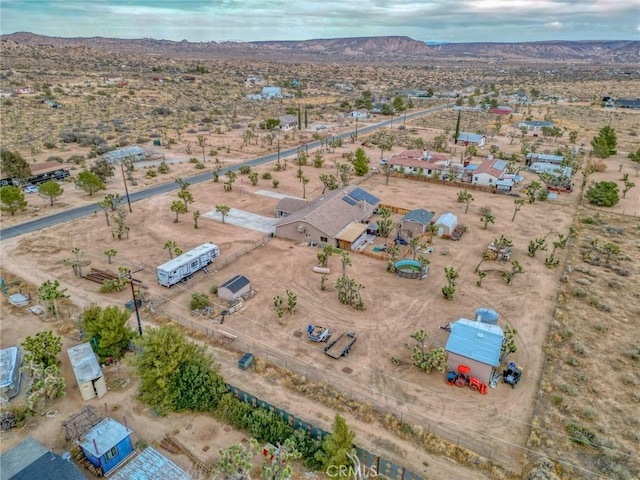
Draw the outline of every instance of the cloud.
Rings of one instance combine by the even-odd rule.
[[[454,2],[447,0],[347,0],[302,1],[280,0],[47,0],[2,0],[0,22],[1,32],[26,31],[55,36],[98,36],[128,38],[152,37],[160,39],[202,41],[240,39],[245,41],[264,40],[295,40],[319,38],[391,35],[403,35],[422,40],[491,41],[523,41],[555,39],[553,35],[568,39],[638,39],[638,2],[633,0],[461,0]]]

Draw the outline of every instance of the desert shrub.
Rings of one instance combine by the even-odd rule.
[[[189,306],[190,310],[198,310],[210,306],[211,303],[209,298],[206,294],[202,293],[193,293],[190,301]]]
[[[239,172],[242,174],[249,174],[249,173],[251,170],[251,166],[247,165],[241,165],[239,168]]]
[[[564,393],[571,396],[575,396],[575,391],[572,385],[568,384],[561,384],[558,388]]]
[[[569,423],[567,426],[567,430],[572,440],[576,443],[582,446],[596,446],[597,437],[595,433],[586,427],[578,425],[574,423]]]
[[[151,110],[152,115],[153,114],[163,116],[168,116],[172,114],[172,112],[169,108],[165,107],[157,107]]]
[[[269,172],[264,172],[262,175],[262,179],[267,180],[271,179],[272,177],[271,173]]]
[[[198,169],[205,169],[205,164],[200,161],[199,161],[195,163],[195,168]]]
[[[583,219],[582,218],[582,223],[585,224],[592,225],[596,225],[600,223],[597,220],[592,217],[587,217]]]
[[[189,160],[189,162],[194,164],[198,163],[199,160],[197,158],[193,157],[192,156]]]
[[[151,177],[152,178],[157,176],[157,172],[153,169],[148,169],[146,173],[147,177]]]
[[[53,149],[57,147],[57,146],[54,142],[50,141],[45,141],[44,143],[44,147],[48,149]]]
[[[278,188],[280,182],[278,181],[280,180],[274,179],[272,181],[273,188]]]
[[[85,157],[82,155],[72,155],[67,159],[67,163],[72,163],[76,165],[82,165],[85,161]]]
[[[552,403],[557,406],[558,406],[562,405],[564,401],[564,397],[561,395],[555,395],[552,400]]]
[[[47,162],[51,161],[55,161],[59,163],[63,163],[64,161],[62,157],[58,156],[49,156],[46,160]]]
[[[170,169],[168,164],[163,160],[159,165],[157,169],[158,173],[162,174],[166,174],[169,173]]]
[[[218,286],[217,284],[213,284],[210,289],[210,293],[214,295],[217,295],[218,290]]]

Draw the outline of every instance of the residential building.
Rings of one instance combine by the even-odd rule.
[[[430,153],[425,150],[416,149],[414,150],[409,150],[393,156],[386,162],[393,167],[396,171],[408,174],[412,174],[423,175],[429,177],[439,174],[441,178],[451,170],[453,170],[456,176],[462,173],[463,165],[453,163],[451,155],[447,154]]]
[[[285,115],[280,117],[280,124],[279,126],[280,130],[287,131],[294,129],[298,127],[298,120],[296,115]]]
[[[525,128],[531,131],[537,132],[541,130],[546,127],[552,127],[554,126],[553,122],[547,121],[524,121],[516,123],[516,128]]]
[[[366,223],[380,203],[379,199],[357,186],[348,186],[325,192],[322,196],[312,201],[307,206],[297,205],[301,207],[280,219],[276,225],[276,236],[310,244],[340,246],[340,237],[342,233],[342,240],[357,245],[360,237],[350,241],[353,231],[344,230],[353,223],[363,223],[366,231]],[[367,233],[363,230],[362,236]]]
[[[540,153],[535,153],[531,152],[526,155],[526,167],[534,163],[547,163],[559,165],[564,161],[564,156],[560,155],[556,155]]]
[[[400,224],[400,229],[410,231],[414,234],[422,234],[426,232],[434,217],[435,213],[424,209],[416,209],[410,211],[402,217]]]
[[[30,436],[19,444],[0,455],[0,475],[3,480],[86,480],[86,478],[77,466],[71,461],[68,453],[62,456],[54,453],[46,448]]]
[[[488,159],[482,162],[477,168],[473,170],[472,177],[472,183],[474,184],[488,186],[497,187],[499,180],[503,180],[508,165],[506,161],[496,158]]]
[[[484,146],[486,142],[486,135],[466,132],[461,132],[458,137],[456,143],[461,143],[466,146],[470,145],[474,145],[480,147]]]

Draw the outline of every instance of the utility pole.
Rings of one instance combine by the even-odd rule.
[[[130,213],[132,213],[132,209],[129,195],[128,188],[126,180],[124,168],[124,164],[122,160],[120,160],[120,163],[122,174],[125,190],[128,206]]]
[[[279,132],[278,130],[277,137],[277,163],[278,169],[280,166],[280,145],[279,136]]]
[[[143,270],[141,266],[138,270],[134,271],[129,271],[126,273],[120,275],[120,278],[124,277],[128,278],[131,286],[132,295],[133,303],[136,315],[138,330],[139,335],[142,336],[142,331],[141,320],[138,307],[132,275]]]

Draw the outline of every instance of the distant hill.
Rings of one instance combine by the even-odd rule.
[[[231,58],[235,57],[298,61],[310,60],[321,61],[346,60],[359,61],[423,61],[439,59],[478,60],[491,61],[554,62],[607,63],[640,63],[640,41],[557,41],[510,43],[443,43],[418,41],[405,36],[362,37],[292,41],[224,42],[198,42],[159,40],[149,38],[135,39],[125,39],[94,37],[82,37],[72,38],[50,37],[24,32],[0,36],[1,40],[17,43],[23,45],[61,47],[81,47],[123,53],[198,59]]]

